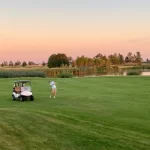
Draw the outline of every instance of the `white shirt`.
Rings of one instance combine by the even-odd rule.
[[[55,82],[53,81],[51,83],[50,81],[50,85],[53,87],[51,88],[56,88]]]

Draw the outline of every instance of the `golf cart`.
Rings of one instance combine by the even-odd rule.
[[[34,100],[34,98],[32,94],[31,86],[31,82],[26,80],[18,80],[20,81],[15,81],[14,84],[12,95],[12,100],[20,99],[18,100],[23,101],[28,99],[32,101]]]

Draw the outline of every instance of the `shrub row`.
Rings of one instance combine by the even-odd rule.
[[[60,78],[72,78],[73,76],[70,72],[66,72],[65,71],[61,72],[58,76]]]
[[[0,78],[10,78],[25,77],[45,77],[45,73],[42,71],[0,71]]]
[[[135,66],[130,69],[136,69],[134,70],[139,69],[150,69],[150,65],[143,65],[139,66]]]
[[[142,72],[140,71],[128,71],[127,74],[128,76],[135,75],[141,75]]]

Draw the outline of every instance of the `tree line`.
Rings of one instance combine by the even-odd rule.
[[[1,67],[8,66],[23,66],[24,67],[28,65],[29,66],[35,65],[37,64],[32,61],[30,61],[27,63],[26,61],[20,62],[22,61],[17,61],[13,63],[12,61],[6,62],[8,61],[4,61],[1,65]],[[43,61],[42,64],[44,66],[47,64]]]
[[[86,56],[77,57],[74,61],[72,57],[67,57],[66,54],[63,53],[53,54],[48,58],[48,62],[46,64],[43,60],[42,65],[45,66],[47,65],[49,68],[62,67],[69,67],[67,66],[76,67],[108,67],[111,65],[118,65],[131,64],[135,63],[136,64],[141,65],[141,64],[143,60],[140,52],[136,52],[136,54],[132,54],[130,51],[125,58],[122,54],[118,53],[120,54],[115,53],[107,56],[100,53],[93,57],[94,58],[84,57]],[[9,63],[6,61],[5,61],[1,64],[2,68],[4,66],[23,66],[23,67],[28,65],[31,66],[36,64],[32,61],[29,61],[28,63],[25,61],[24,61],[21,63],[20,61],[16,61],[14,64],[11,60]]]
[[[132,54],[130,51],[125,58],[120,52],[119,54],[115,53],[108,56],[98,53],[95,57],[91,58],[83,56],[79,57],[77,57],[74,61],[72,57],[68,57],[64,54],[53,54],[49,57],[48,62],[48,66],[49,68],[60,67],[69,66],[69,65],[73,67],[103,67],[107,67],[111,65],[121,65],[134,63],[140,65],[142,65],[141,64],[143,60],[140,52],[135,53],[137,54]]]

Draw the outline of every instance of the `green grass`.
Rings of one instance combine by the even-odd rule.
[[[58,94],[56,99],[50,99],[49,96],[50,88],[48,84],[48,79],[43,79],[33,78],[31,79],[33,86],[33,92],[36,100],[32,102],[28,101],[23,102],[11,100],[12,84],[15,79],[1,79],[0,82],[0,150],[76,150],[150,150],[150,77],[99,77],[97,78],[83,78],[63,79],[59,79],[57,83]]]

